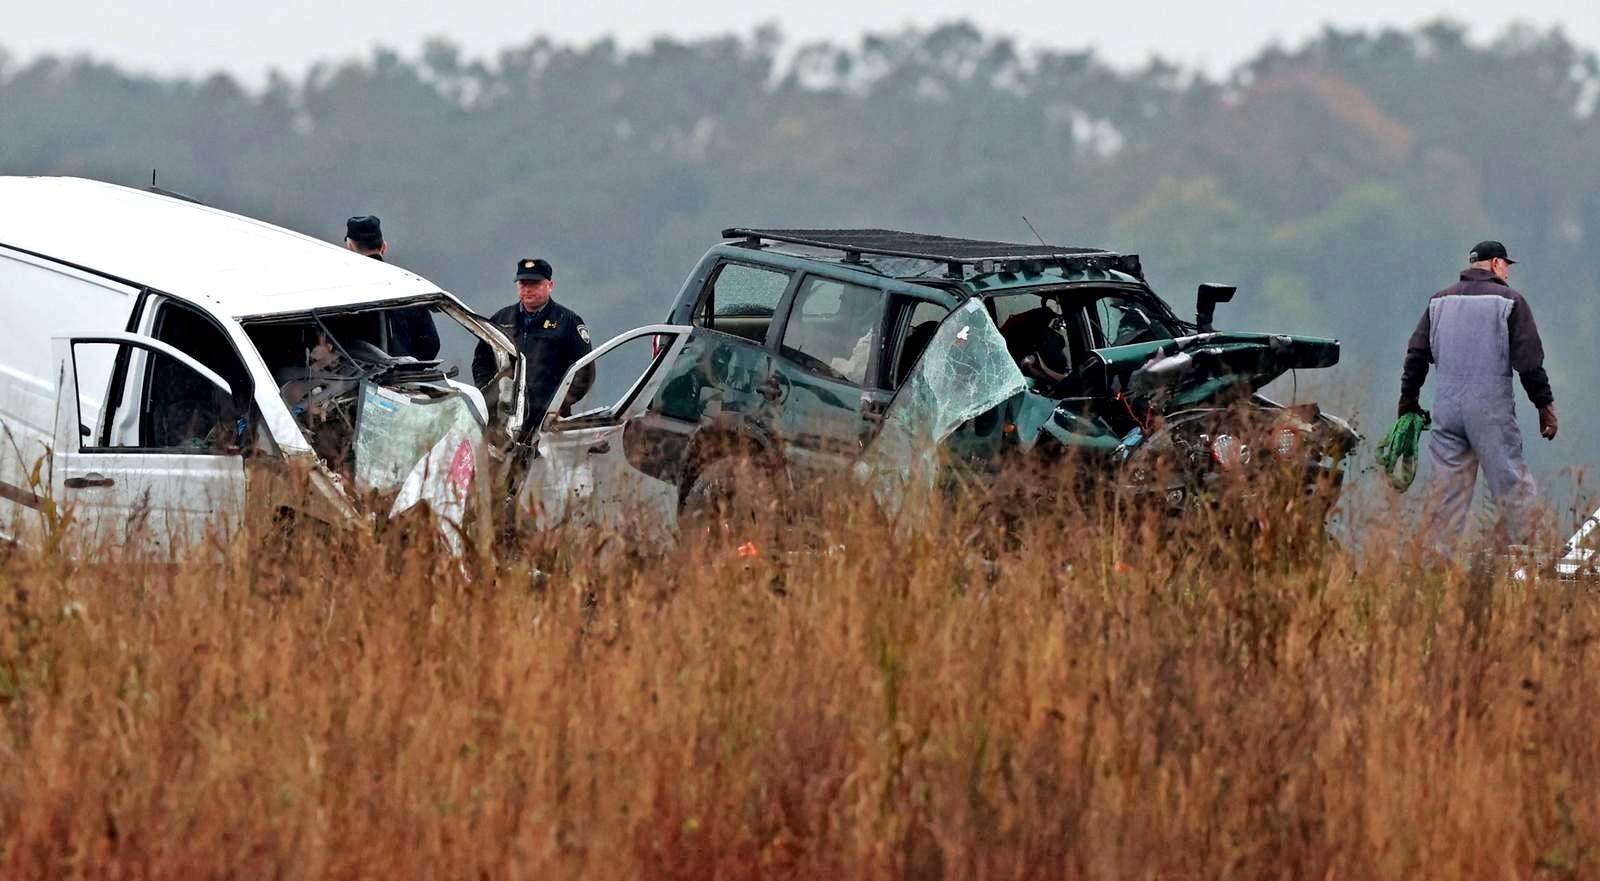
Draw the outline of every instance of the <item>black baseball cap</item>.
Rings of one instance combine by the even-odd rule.
[[[550,263],[541,258],[523,258],[518,261],[515,281],[543,281],[553,279],[553,270]]]
[[[379,216],[351,216],[347,221],[347,229],[346,238],[356,244],[361,246],[376,247],[384,242]]]
[[[1504,259],[1509,265],[1518,262],[1509,258],[1506,248],[1500,241],[1486,240],[1474,245],[1469,254],[1469,262],[1473,263],[1491,260],[1497,258]]]

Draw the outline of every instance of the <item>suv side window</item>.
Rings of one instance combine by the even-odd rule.
[[[941,323],[949,314],[949,310],[942,305],[925,301],[907,301],[902,308],[908,314],[904,324],[904,333],[894,360],[894,369],[891,379],[893,388],[898,388],[910,374]]]
[[[659,337],[644,335],[627,341],[595,359],[586,369],[592,378],[577,397],[572,397],[581,380],[576,378],[561,411],[563,420],[593,419],[613,416],[628,406],[657,369],[674,339],[671,335]]]
[[[878,290],[813,276],[805,279],[796,295],[783,335],[780,352],[806,369],[826,377],[858,385],[866,385],[875,350],[879,347],[886,295]]]
[[[694,311],[692,321],[694,325],[742,337],[758,343],[764,343],[778,305],[789,284],[790,273],[729,262],[719,266]]]
[[[1173,335],[1159,315],[1145,305],[1130,297],[1113,294],[1097,299],[1089,313],[1097,339],[1096,346],[1118,346],[1151,341],[1172,339]]]

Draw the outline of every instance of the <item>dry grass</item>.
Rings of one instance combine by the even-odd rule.
[[[106,552],[87,562],[14,550],[0,567],[0,876],[7,878],[1497,878],[1600,876],[1600,678],[1591,673],[1600,604],[1572,587],[1507,583],[1485,573],[1417,568],[1404,548],[1362,558],[1296,534],[1294,513],[1279,499],[1251,529],[1213,520],[1177,533],[1158,519],[1031,507],[1008,538],[982,513],[924,505],[914,528],[891,531],[858,505],[834,504],[821,525],[791,525],[796,554],[769,547],[758,561],[704,546],[657,560],[597,560],[572,536],[544,536],[529,556],[465,574],[426,541],[389,536],[306,537],[285,547],[240,539],[221,558],[161,567]],[[534,558],[552,574],[540,585],[528,573]]]

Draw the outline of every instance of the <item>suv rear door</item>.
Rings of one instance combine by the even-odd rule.
[[[837,472],[854,461],[879,428],[890,393],[880,387],[888,297],[883,290],[816,275],[805,275],[792,293],[777,335],[777,356],[761,393],[774,402],[774,432],[780,439],[792,479],[799,480],[825,473]]]
[[[686,317],[694,329],[678,361],[685,366],[671,378],[652,416],[663,433],[675,435],[679,448],[673,456],[664,452],[664,458],[682,462],[695,434],[708,428],[767,438],[773,420],[771,383],[772,357],[767,345],[794,278],[792,271],[723,258],[709,273]]]

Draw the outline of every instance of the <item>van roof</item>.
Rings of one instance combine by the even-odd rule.
[[[254,219],[160,194],[80,178],[0,176],[0,245],[30,252],[187,299],[212,303],[223,314],[238,317],[353,305],[376,300],[406,298],[438,293],[439,287],[409,271],[355,254],[347,249]]]

